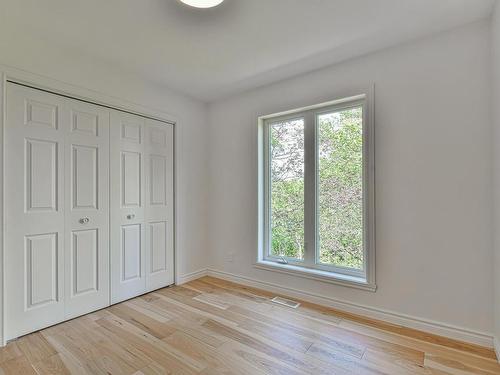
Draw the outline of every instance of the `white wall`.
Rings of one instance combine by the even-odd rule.
[[[209,169],[210,183],[209,232],[212,269],[320,295],[456,326],[469,330],[491,334],[493,328],[492,299],[493,288],[491,219],[492,213],[491,152],[489,102],[490,58],[489,23],[484,21],[419,41],[386,50],[239,95],[209,105],[210,147]],[[341,91],[366,86],[375,82],[376,174],[376,206],[377,292],[373,293],[253,268],[257,247],[257,116],[334,99]],[[227,256],[234,252],[233,261]]]
[[[178,180],[177,203],[177,247],[179,254],[177,273],[181,276],[206,267],[208,259],[206,252],[206,228],[205,223],[207,195],[205,187],[207,179],[206,144],[206,104],[171,91],[152,82],[147,82],[115,67],[88,58],[77,51],[60,49],[52,42],[14,32],[10,34],[0,33],[0,64],[11,66],[77,86],[93,90],[99,93],[172,114],[178,120],[177,133]]]
[[[493,186],[495,206],[495,212],[493,224],[494,242],[494,274],[495,278],[494,289],[494,333],[496,341],[496,346],[497,354],[500,359],[500,230],[498,230],[500,223],[500,2],[497,1],[491,22],[492,30],[492,86],[493,90],[492,101],[493,131],[494,159],[493,163],[494,173],[494,182]]]

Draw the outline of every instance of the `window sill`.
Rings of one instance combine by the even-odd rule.
[[[270,261],[260,260],[254,266],[255,268],[287,274],[319,281],[329,283],[355,288],[375,292],[376,290],[376,285],[368,282],[363,278],[315,269],[306,268],[287,264],[282,264]]]

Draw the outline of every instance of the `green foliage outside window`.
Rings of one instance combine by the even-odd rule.
[[[271,222],[272,239],[271,254],[281,256],[303,259],[304,249],[304,131],[304,119],[290,121],[273,124],[270,129],[271,149]]]
[[[363,268],[363,221],[362,176],[363,163],[362,152],[363,143],[362,124],[362,109],[358,107],[318,116],[318,209],[319,263],[358,269]],[[271,254],[300,259],[304,257],[304,121],[299,119],[272,124],[270,130],[271,152]]]
[[[319,116],[318,136],[319,170],[318,202],[319,258],[321,263],[359,269],[363,268],[363,227],[362,172],[363,165],[362,150],[363,146],[362,127],[362,108],[356,108]]]

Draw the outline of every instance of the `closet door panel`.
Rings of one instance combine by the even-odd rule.
[[[71,99],[66,99],[66,105],[70,114],[70,123],[69,130],[66,134],[66,158],[67,162],[65,175],[66,201],[67,208],[65,241],[66,253],[66,318],[71,318],[109,305],[109,124],[110,118],[109,109]]]
[[[111,198],[111,233],[111,302],[116,303],[146,292],[146,246],[145,223],[145,151],[144,136],[145,120],[141,117],[117,111],[111,111],[111,155],[110,162],[111,172],[110,176]]]
[[[163,155],[156,155],[152,154],[150,157],[150,183],[149,202],[150,206],[165,206],[167,202],[167,157]]]
[[[26,276],[27,281],[26,290],[26,294],[27,298],[26,305],[28,309],[45,304],[57,302],[58,298],[58,265],[57,261],[58,253],[57,233],[47,233],[49,234],[34,235],[26,237],[26,267],[27,271]]]
[[[121,187],[122,201],[121,203],[123,208],[141,208],[142,172],[142,152],[121,151]]]
[[[98,209],[98,205],[97,203],[99,192],[98,180],[99,162],[98,158],[99,148],[94,146],[78,145],[73,144],[71,156],[73,164],[72,169],[71,194],[72,192],[72,209]]]
[[[72,285],[73,289],[72,293],[74,297],[86,293],[99,291],[99,278],[98,274],[99,266],[99,256],[98,233],[97,229],[72,231],[72,254],[73,261],[71,265],[71,272],[73,276]]]
[[[57,188],[58,172],[57,174],[58,163],[57,159],[58,155],[58,143],[53,141],[32,139],[25,139],[25,149],[26,153],[25,158],[26,184],[26,210],[30,212],[37,211],[57,211]]]
[[[69,114],[61,97],[14,84],[7,83],[5,139],[5,321],[5,339],[11,339],[58,322],[64,319],[64,149],[64,133],[69,122]]]
[[[147,274],[147,291],[153,290],[173,284],[174,280],[174,259],[173,248],[174,244],[173,231],[173,126],[159,121],[147,120],[146,125],[147,156],[149,165],[147,179],[146,213],[147,217],[147,264],[146,270]]]
[[[150,265],[149,272],[151,276],[159,272],[167,271],[167,253],[166,251],[168,239],[167,230],[167,221],[161,221],[159,222],[150,222],[149,225],[150,233],[149,231],[150,245]]]
[[[143,252],[141,240],[142,232],[141,224],[133,224],[131,225],[124,225],[121,227],[122,231],[121,252],[121,282],[127,282],[140,279],[142,275],[141,268],[141,256]]]

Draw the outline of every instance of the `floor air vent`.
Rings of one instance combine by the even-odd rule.
[[[300,303],[294,301],[279,297],[274,297],[271,301],[277,304],[283,305],[292,308],[298,308],[300,305]]]

